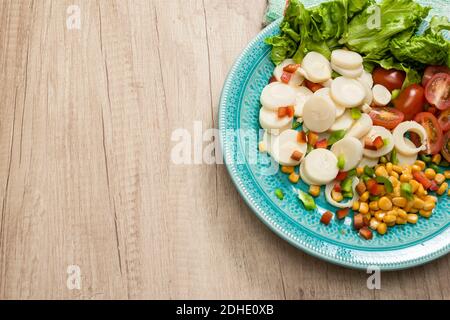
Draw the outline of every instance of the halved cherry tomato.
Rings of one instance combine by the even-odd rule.
[[[379,84],[384,86],[391,92],[397,89],[401,89],[403,85],[404,81],[406,77],[406,72],[393,69],[387,70],[377,66],[373,72],[373,79],[375,84]]]
[[[425,97],[425,92],[422,86],[417,84],[413,84],[404,89],[400,94],[393,102],[395,108],[400,111],[405,115],[405,120],[412,120],[415,116],[417,114],[423,111],[424,106],[426,102]]]
[[[369,114],[373,121],[374,125],[381,126],[391,130],[393,129],[404,120],[404,114],[400,111],[394,108],[386,107],[382,107],[380,108],[373,108]]]
[[[438,121],[434,115],[428,112],[423,112],[418,114],[417,114],[414,120],[424,127],[427,134],[427,150],[424,152],[427,154],[436,154],[440,152],[443,144],[443,133]],[[415,134],[411,134],[411,139],[416,145],[420,145],[419,137]]]
[[[429,80],[425,89],[425,96],[428,102],[434,106],[441,110],[445,110],[450,108],[450,75],[443,73],[436,74]]]
[[[425,87],[430,79],[436,74],[439,73],[446,73],[450,75],[450,69],[446,66],[428,66],[425,70],[424,75],[422,79],[422,86]]]
[[[309,81],[310,80],[305,80],[305,86],[313,92],[319,91],[318,90],[323,88],[323,85]]]
[[[441,153],[442,155],[446,160],[446,161],[450,162],[450,131],[448,131],[445,135],[443,139],[444,142],[443,145]]]
[[[441,129],[445,132],[446,132],[450,130],[450,109],[447,109],[441,113],[438,119],[439,125],[440,123]]]
[[[342,190],[341,185],[338,183],[336,183],[333,188],[334,191],[337,192],[341,192]]]

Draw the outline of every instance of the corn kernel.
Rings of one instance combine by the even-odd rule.
[[[295,184],[299,182],[300,176],[294,172],[292,172],[289,176],[289,180],[290,182]]]
[[[397,165],[393,165],[392,169],[399,174],[401,174],[403,170],[403,169],[402,167]]]
[[[419,186],[420,185],[421,185],[418,181],[414,180],[412,180],[409,182],[412,188],[412,192],[414,193],[418,190]]]
[[[407,165],[404,165],[402,168],[402,174],[412,174],[412,170],[411,166]]]
[[[294,172],[294,167],[290,166],[281,166],[281,171],[286,174],[292,174],[290,173]]]
[[[423,209],[423,208],[425,204],[425,202],[421,199],[417,197],[414,197],[413,208],[418,209]]]
[[[408,201],[406,205],[403,209],[407,212],[410,212],[412,210],[414,201],[410,200],[411,201]]]
[[[441,183],[445,182],[445,176],[442,174],[438,173],[438,175],[437,173],[434,179],[438,185],[443,184]]]
[[[360,205],[359,201],[355,201],[352,206],[352,208],[354,211],[358,211],[360,206]]]
[[[390,162],[389,161],[386,165],[386,170],[390,175],[393,169],[393,164]]]
[[[309,189],[309,193],[313,196],[316,197],[320,195],[320,186],[311,185]],[[339,200],[342,201],[342,200],[343,199]],[[336,198],[335,200],[337,201]],[[341,196],[342,198],[342,195]]]
[[[387,226],[386,223],[380,223],[377,228],[377,232],[381,235],[382,235],[386,234],[387,230]]]
[[[412,224],[416,224],[418,220],[418,215],[416,214],[408,214],[407,218],[407,222]]]
[[[429,168],[428,167],[425,171],[425,176],[429,179],[434,179],[436,174],[436,173],[433,169]]]
[[[393,215],[386,215],[383,220],[388,226],[390,226],[394,225],[397,219],[397,217]]]
[[[359,177],[364,173],[364,168],[362,167],[358,167],[356,170],[358,178]]]
[[[415,164],[416,165],[413,165],[411,169],[413,173],[416,172],[418,172],[422,171],[422,168],[419,166]]]
[[[448,170],[444,172],[444,175],[446,179],[450,179],[450,170]]]
[[[422,200],[424,200],[426,202],[431,202],[436,203],[438,199],[437,198],[437,197],[431,195],[427,195],[425,196],[424,196]]]
[[[393,204],[396,206],[401,207],[405,207],[407,203],[407,200],[405,198],[401,197],[394,197],[392,200]]]
[[[360,197],[360,202],[366,202],[369,198],[370,195],[368,191],[364,192]]]
[[[439,195],[443,195],[447,190],[448,186],[448,183],[445,182],[444,184],[443,182],[437,191],[438,196]]]
[[[392,209],[392,204],[391,200],[387,197],[383,197],[379,199],[378,204],[378,205],[381,210],[388,211]]]
[[[391,171],[390,176],[392,177],[396,177],[394,178],[399,179],[399,174],[397,172],[393,171]]]
[[[433,210],[435,207],[435,203],[432,201],[425,201],[425,203],[423,209],[423,210],[428,211]]]
[[[389,177],[388,173],[385,168],[384,166],[379,166],[375,171],[376,176]]]
[[[398,214],[397,210],[391,210],[387,212],[387,215],[390,215],[397,216]]]
[[[426,168],[426,163],[424,161],[418,160],[414,162],[414,164],[420,167],[422,171]]]
[[[379,209],[378,204],[378,202],[377,201],[373,201],[369,203],[369,207],[371,210],[376,211]]]
[[[370,221],[369,226],[371,229],[376,230],[377,230],[378,227],[380,223],[377,219],[373,218]]]
[[[396,220],[396,224],[399,225],[403,225],[407,223],[407,220],[399,217],[397,217]]]
[[[332,197],[332,199],[336,201],[337,202],[341,202],[343,199],[343,195],[339,192],[337,192],[333,190],[331,193]]]
[[[406,220],[407,218],[407,213],[402,209],[398,209],[397,211],[399,219],[400,218]]]
[[[413,178],[413,176],[409,173],[405,173],[407,172],[403,173],[400,177],[400,181],[406,183],[404,182],[408,182],[412,180]]]
[[[367,214],[369,211],[369,207],[367,203],[364,202],[360,203],[359,213],[360,212],[362,214]]]
[[[435,155],[432,158],[432,162],[436,164],[437,165],[439,165],[442,159],[441,155],[439,153]]]
[[[383,220],[386,215],[386,213],[384,212],[376,212],[375,215],[374,215],[377,220],[381,222],[382,220],[383,222]]]
[[[413,208],[412,208],[407,212],[412,213],[418,213],[419,211],[419,209]]]
[[[427,218],[431,217],[432,213],[432,211],[430,211],[420,210],[419,213],[422,217]]]
[[[422,184],[419,184],[419,186],[416,192],[415,193],[419,196],[423,196],[427,195],[427,191],[424,188]]]
[[[400,197],[401,195],[401,187],[400,182],[398,185],[394,186],[393,191],[393,193],[392,193],[394,197]]]

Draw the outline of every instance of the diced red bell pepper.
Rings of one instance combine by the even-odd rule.
[[[377,149],[375,150],[379,150],[384,147],[384,142],[382,137],[380,136],[379,136],[375,138],[373,142],[373,146]]]
[[[299,64],[290,64],[286,66],[283,69],[284,72],[291,73],[295,73],[297,70],[301,65]]]
[[[288,84],[290,82],[292,75],[292,73],[284,72],[283,73],[281,77],[281,82],[286,83],[284,84]]]
[[[414,179],[420,183],[422,184],[425,189],[429,189],[430,188],[432,183],[431,182],[425,175],[423,172],[414,172],[413,175]]]
[[[355,216],[354,214],[353,222],[354,228],[357,230],[359,230],[364,227],[364,218],[362,214],[356,214]]]
[[[375,195],[376,196],[381,194],[382,193],[382,189],[380,185],[378,185],[378,183],[373,179],[369,179],[366,184],[368,190],[371,195]]]
[[[317,142],[319,137],[317,133],[310,131],[308,133],[308,142],[311,146],[315,146]]]
[[[306,143],[307,141],[306,135],[304,131],[299,131],[297,137],[297,142],[300,143]]]
[[[333,216],[331,212],[330,211],[326,211],[322,216],[320,222],[326,225],[330,225],[328,224],[330,223]]]
[[[348,173],[346,172],[340,171],[336,177],[335,180],[340,181],[342,181],[346,179],[348,175]]]
[[[368,227],[364,227],[359,230],[359,234],[365,239],[367,240],[371,240],[373,238],[373,234],[371,230]]]
[[[338,183],[336,183],[333,188],[334,191],[337,192],[341,192],[342,190],[342,188],[340,184]]]
[[[287,116],[290,118],[292,118],[294,115],[295,110],[293,106],[289,106],[285,107],[287,108]]]
[[[287,109],[288,111],[287,107],[279,107],[278,110],[278,116],[279,118],[283,118],[283,117],[287,116],[287,111],[288,113]]]
[[[303,155],[301,152],[296,150],[296,151],[293,152],[291,156],[291,159],[295,161],[300,161],[302,159]]]
[[[345,209],[338,210],[336,213],[337,218],[340,220],[344,219],[348,215],[350,210],[349,208],[345,208]]]
[[[323,88],[324,86],[320,84],[312,82],[308,80],[305,80],[305,86],[313,92],[315,92]]]
[[[269,80],[269,84],[275,82],[277,82],[277,78],[274,76],[272,76]]]
[[[315,148],[321,148],[326,149],[328,145],[327,139],[323,139],[319,141],[318,141],[315,146]]]

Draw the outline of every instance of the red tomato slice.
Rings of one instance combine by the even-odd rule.
[[[413,84],[404,89],[400,94],[393,102],[395,108],[402,112],[405,116],[405,120],[412,120],[415,116],[417,114],[423,111],[423,108],[426,102],[425,95],[423,87],[417,84]]]
[[[443,144],[443,133],[438,121],[434,115],[428,112],[424,112],[417,114],[413,121],[415,121],[422,125],[427,133],[427,147],[426,154],[436,154],[440,152],[442,148]],[[416,145],[420,144],[418,136],[414,134],[411,134],[411,139]]]
[[[394,90],[402,88],[404,81],[406,77],[406,72],[393,69],[386,70],[378,66],[373,72],[373,77],[374,83],[382,85],[392,92]]]
[[[448,109],[444,111],[439,115],[438,121],[443,131],[446,132],[450,130],[450,109]]]
[[[446,161],[450,162],[450,131],[446,133],[443,139],[444,143],[443,142],[442,152],[441,150],[442,155],[446,160]]]
[[[436,74],[439,73],[446,73],[450,75],[450,69],[446,66],[428,66],[425,70],[424,75],[422,81],[422,86],[425,87],[430,79]]]
[[[436,74],[429,80],[425,89],[425,96],[428,102],[436,107],[441,110],[445,110],[450,108],[450,75],[443,73]]]
[[[404,120],[404,114],[400,111],[396,109],[388,107],[382,107],[380,108],[373,108],[369,114],[373,121],[374,125],[386,127],[384,128],[391,130],[393,129]]]

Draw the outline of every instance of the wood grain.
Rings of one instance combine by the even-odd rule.
[[[205,129],[216,127],[220,92],[227,73],[240,51],[260,30],[265,0],[213,0],[74,0],[0,0],[0,204],[0,299],[147,299],[156,298],[179,299],[234,298],[263,299],[367,299],[450,298],[450,260],[448,256],[428,265],[407,271],[382,274],[382,290],[372,291],[366,288],[367,274],[330,265],[298,251],[271,233],[248,209],[235,190],[223,165],[177,165],[171,162],[172,132],[183,127],[193,134],[195,122]],[[80,6],[82,21],[81,30],[66,29],[67,7],[73,4]],[[66,285],[68,265],[79,265],[82,273],[81,290],[69,290]]]

